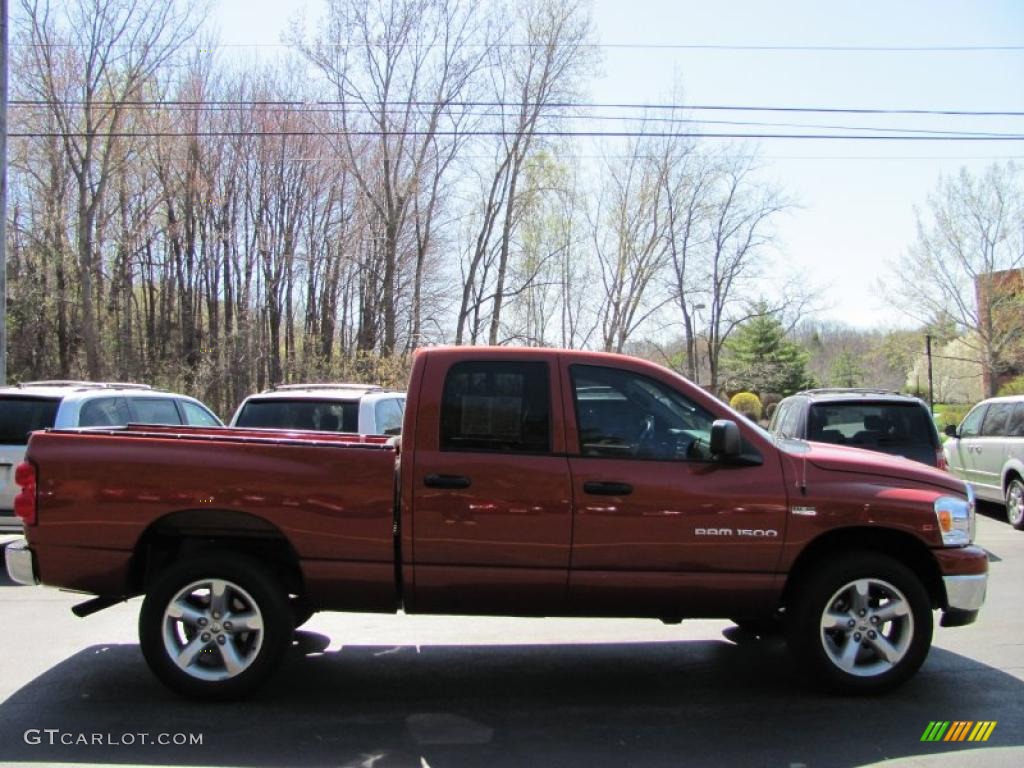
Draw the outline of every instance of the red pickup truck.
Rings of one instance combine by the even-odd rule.
[[[843,692],[877,692],[900,684],[920,667],[931,645],[934,609],[943,611],[943,626],[970,624],[984,601],[988,566],[985,551],[973,545],[974,501],[969,487],[949,474],[902,459],[840,446],[778,440],[670,370],[629,357],[573,351],[460,347],[422,350],[415,358],[401,440],[320,433],[133,425],[123,429],[51,430],[34,433],[16,477],[21,487],[15,509],[25,522],[26,539],[8,546],[5,557],[11,578],[97,595],[75,609],[83,616],[131,596],[145,594],[139,617],[140,648],[153,672],[171,688],[193,697],[230,698],[251,691],[276,668],[296,626],[320,610],[533,616],[650,617],[670,622],[689,617],[720,617],[746,624],[777,622],[802,663],[821,681]]]

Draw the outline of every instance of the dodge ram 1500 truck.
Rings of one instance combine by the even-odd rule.
[[[138,620],[141,649],[155,676],[180,693],[205,698],[232,698],[250,691],[275,670],[296,627],[317,610],[477,615],[685,618],[728,618],[743,624],[777,620],[798,658],[819,680],[840,691],[866,693],[891,688],[915,674],[931,646],[934,610],[941,610],[943,626],[970,624],[984,601],[988,566],[985,551],[973,545],[974,499],[963,481],[918,463],[847,447],[776,439],[672,371],[625,356],[558,350],[460,347],[421,350],[414,359],[402,438],[262,430],[144,426],[35,432],[17,474],[16,512],[24,521],[26,538],[6,548],[7,569],[16,582],[46,584],[97,596],[74,609],[82,616],[132,596],[145,595]]]

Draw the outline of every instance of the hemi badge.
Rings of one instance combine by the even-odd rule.
[[[807,516],[816,516],[817,512],[815,507],[799,506],[801,507],[792,507],[790,512],[794,515]]]

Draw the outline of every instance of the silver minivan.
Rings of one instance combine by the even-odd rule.
[[[21,521],[13,514],[13,501],[18,489],[14,481],[15,466],[23,460],[29,435],[32,431],[50,428],[99,427],[123,426],[130,422],[154,424],[209,426],[223,426],[219,418],[198,400],[184,395],[158,390],[142,384],[71,381],[38,381],[0,388],[0,531],[21,531]]]
[[[971,484],[979,498],[1006,505],[1008,521],[1018,530],[1024,530],[1024,395],[992,398],[981,402],[970,411],[958,427],[947,427],[946,433],[950,438],[943,447],[950,471]]]

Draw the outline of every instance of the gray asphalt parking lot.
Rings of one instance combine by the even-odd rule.
[[[877,698],[840,698],[819,693],[805,683],[779,641],[737,637],[726,621],[694,621],[668,627],[652,621],[471,618],[320,614],[299,632],[290,658],[274,681],[251,700],[230,704],[198,704],[178,698],[155,681],[144,664],[135,636],[138,599],[81,620],[68,609],[82,598],[41,587],[20,587],[0,580],[0,763],[223,765],[317,765],[432,768],[472,766],[778,766],[945,765],[1018,766],[1024,762],[1024,616],[1019,609],[1024,573],[1024,535],[1009,528],[997,507],[986,507],[979,519],[977,542],[989,550],[992,563],[988,602],[975,626],[936,630],[934,648],[920,673],[899,691]],[[986,743],[921,742],[925,727],[933,721],[997,721]],[[172,743],[197,734],[203,743]]]

